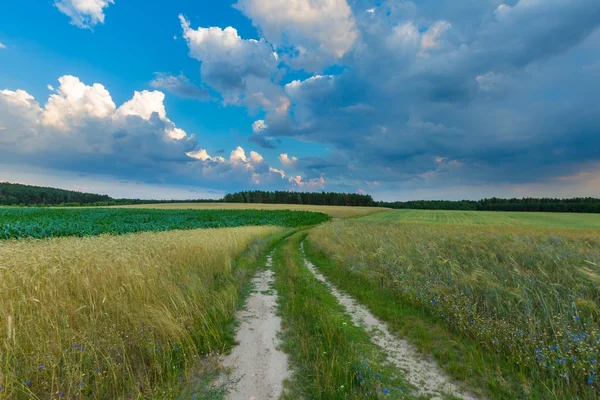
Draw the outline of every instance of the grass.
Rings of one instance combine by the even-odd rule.
[[[316,253],[331,259],[334,264],[324,271],[334,282],[369,305],[374,313],[412,340],[423,352],[431,352],[454,377],[475,383],[491,398],[597,398],[597,361],[600,351],[600,236],[598,230],[469,226],[398,224],[369,223],[354,220],[329,222],[311,231],[310,240]]]
[[[269,225],[289,227],[296,227],[316,224],[330,219],[326,214],[302,211],[276,210],[161,210],[98,208],[63,209],[59,208],[2,208],[0,212],[0,239],[23,238],[43,238],[69,236],[93,236],[107,233],[112,234],[123,234],[148,231],[155,232],[177,229],[215,228],[247,226],[264,226]]]
[[[304,265],[302,256],[298,250],[299,244],[305,234],[300,233],[283,242],[274,255],[275,287],[279,294],[280,310],[282,318],[284,350],[289,354],[294,373],[283,397],[291,399],[305,398],[334,400],[339,399],[361,399],[368,396],[376,398],[381,397],[384,389],[390,391],[388,398],[407,398],[405,385],[383,362],[383,357],[378,348],[370,342],[368,335],[363,329],[352,325],[352,321],[325,285],[318,281]],[[402,393],[397,388],[404,388]]]
[[[453,211],[431,210],[394,210],[366,216],[360,219],[367,222],[405,223],[420,224],[440,224],[482,226],[520,226],[562,228],[600,228],[600,214],[549,213],[535,212],[499,212],[477,211]]]
[[[95,237],[8,241],[0,243],[0,398],[20,399],[65,397],[70,398],[174,398],[184,385],[192,393],[202,393],[203,398],[210,398],[203,382],[214,373],[209,354],[223,351],[232,346],[234,338],[232,322],[243,288],[255,272],[258,260],[284,230],[276,227],[242,227],[210,230],[196,230]]]
[[[272,204],[254,204],[220,203],[167,203],[163,204],[134,205],[130,206],[119,206],[122,208],[162,209],[167,209],[171,210],[176,209],[222,210],[281,210],[306,211],[324,213],[334,218],[352,218],[382,212],[390,209],[377,207],[356,207],[334,206],[300,205]]]

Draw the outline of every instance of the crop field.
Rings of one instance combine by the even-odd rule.
[[[234,203],[165,203],[163,204],[133,205],[131,206],[118,206],[122,208],[163,209],[167,209],[171,210],[176,209],[219,210],[280,210],[307,211],[326,214],[334,218],[350,218],[373,214],[389,210],[388,208],[374,207],[357,207],[335,206],[296,205],[292,204],[256,204]]]
[[[596,399],[600,390],[600,232],[597,215],[366,209],[349,207],[287,206],[228,204],[229,210],[220,209],[224,204],[162,204],[147,208],[0,208],[0,251],[0,399],[83,398],[107,399],[154,398],[229,399],[228,391],[263,398],[267,387],[275,397],[335,400],[378,398]],[[232,377],[250,375],[253,379],[227,381]],[[276,365],[279,373],[266,373]]]
[[[537,212],[510,212],[464,211],[424,210],[393,210],[364,217],[363,221],[376,222],[392,222],[399,223],[432,224],[472,225],[491,226],[523,226],[557,228],[600,228],[600,214],[549,213]]]
[[[76,237],[39,240],[0,241],[0,391],[0,399],[5,393],[10,399],[93,398],[105,399],[128,398],[171,398],[170,389],[192,377],[200,375],[206,366],[206,354],[231,347],[233,338],[227,327],[238,304],[241,286],[254,272],[252,261],[259,257],[269,238],[282,232],[284,228],[268,227],[240,227],[219,229],[144,233],[121,236]],[[245,251],[243,261],[238,257]]]
[[[301,211],[275,210],[135,210],[108,208],[79,208],[75,209],[47,208],[0,208],[0,240],[15,238],[43,238],[67,236],[93,236],[103,234],[122,234],[149,231],[153,232],[180,229],[215,228],[249,226],[278,226],[295,227],[320,223],[329,219],[326,214]]]
[[[491,221],[520,221],[513,213],[472,213],[401,211],[380,214],[356,220],[330,222],[313,229],[309,236],[313,256],[324,265],[323,271],[338,285],[370,306],[373,311],[426,353],[431,353],[455,378],[484,389],[482,395],[491,398],[597,398],[600,346],[600,230],[582,229],[485,226],[473,225],[466,230],[464,224],[490,217]],[[550,227],[560,221],[566,226],[585,225],[585,221],[598,220],[596,215],[557,215],[554,219],[540,214],[539,221],[547,220]],[[419,218],[443,223],[416,224]],[[405,221],[412,223],[379,223],[372,220]],[[447,223],[452,220],[458,222],[454,226]],[[330,267],[325,260],[332,260]],[[533,220],[527,215],[525,221]]]

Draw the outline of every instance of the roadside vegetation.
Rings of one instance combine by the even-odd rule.
[[[0,241],[0,325],[3,333],[0,337],[0,398],[20,399],[41,398],[173,398],[189,380],[187,390],[201,398],[209,398],[204,386],[216,367],[209,354],[225,351],[233,345],[233,318],[244,288],[254,274],[264,251],[286,230],[274,227],[242,227],[224,229],[179,231],[98,237]]]
[[[103,234],[123,234],[150,231],[155,232],[183,229],[214,228],[252,226],[273,226],[294,227],[318,224],[329,219],[327,214],[302,211],[276,210],[135,210],[112,208],[79,208],[75,209],[53,208],[0,208],[0,240],[26,238],[44,238],[68,236],[93,236]]]
[[[597,230],[470,226],[399,224],[363,222],[359,219],[328,223],[311,230],[309,252],[332,281],[370,307],[374,314],[390,323],[391,327],[412,341],[425,353],[431,353],[456,379],[469,381],[491,398],[595,398],[598,390],[598,359],[600,348],[600,236]]]

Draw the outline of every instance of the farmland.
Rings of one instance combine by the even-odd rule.
[[[199,398],[224,399],[229,386],[218,383],[225,372],[220,357],[235,346],[254,346],[236,334],[236,324],[250,319],[260,328],[266,315],[282,319],[277,333],[259,340],[280,341],[270,352],[290,358],[283,398],[354,399],[377,396],[395,399],[442,397],[503,399],[508,398],[597,398],[600,348],[600,232],[595,214],[567,214],[394,210],[321,206],[230,204],[159,204],[121,208],[0,208],[0,246],[0,326],[8,328],[0,340],[0,398]],[[250,281],[268,270],[273,286],[251,292]],[[251,315],[239,308],[248,295],[259,314]],[[260,296],[272,296],[270,308],[257,306]]]
[[[62,209],[58,208],[0,208],[0,239],[23,238],[43,238],[69,236],[93,236],[103,234],[122,234],[149,231],[154,232],[182,229],[214,228],[248,226],[280,226],[295,227],[323,222],[330,217],[324,214],[301,211],[273,210],[138,210],[99,208]]]
[[[541,228],[518,226],[485,226],[480,218],[489,218],[491,224],[502,222],[506,225],[531,222],[532,217],[502,213],[484,214],[417,211],[393,211],[350,221],[336,221],[316,227],[309,235],[310,252],[327,276],[336,284],[368,305],[376,315],[385,320],[401,335],[414,342],[423,353],[430,353],[457,379],[483,389],[482,395],[493,398],[539,397],[544,398],[595,398],[600,347],[600,231],[591,229]],[[536,223],[542,225],[544,220],[551,227],[559,222],[566,226],[581,226],[596,216],[587,215],[561,215],[555,220],[540,214]],[[425,219],[425,224],[416,223],[418,219]],[[529,382],[544,382],[540,386]]]
[[[216,210],[281,210],[306,211],[326,214],[334,218],[350,218],[363,216],[378,213],[383,211],[387,211],[390,209],[378,207],[357,207],[335,206],[295,205],[297,204],[269,204],[227,203],[163,203],[161,204],[135,205],[127,206],[118,206],[122,208],[145,209],[167,209],[171,210],[176,209]]]
[[[173,397],[172,390],[192,378],[211,374],[210,353],[227,349],[233,344],[231,323],[244,286],[255,272],[256,264],[266,247],[285,228],[267,227],[230,228],[131,234],[123,236],[74,237],[39,240],[0,241],[0,323],[3,333],[0,339],[0,399],[5,393],[11,398],[128,398],[135,394],[145,398]],[[204,394],[196,381],[195,393]]]
[[[452,211],[430,210],[395,210],[366,216],[363,221],[423,224],[443,224],[477,226],[525,226],[547,228],[600,228],[600,214],[549,213],[535,212],[502,212],[480,211]]]

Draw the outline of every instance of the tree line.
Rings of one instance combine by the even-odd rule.
[[[126,205],[145,204],[187,202],[220,202],[223,200],[208,200],[204,199],[192,200],[153,200],[131,199],[115,199],[107,195],[103,195],[53,188],[0,182],[0,205],[9,206],[100,206]]]
[[[225,195],[223,201],[227,203],[252,203],[275,204],[292,204],[315,205],[348,206],[375,206],[376,204],[370,195],[363,194],[349,193],[321,192],[300,192],[278,191],[264,191],[256,190],[254,191],[244,191]]]
[[[514,198],[510,199],[494,198],[484,199],[475,201],[471,200],[451,201],[440,200],[424,201],[388,202],[378,202],[378,206],[399,209],[448,210],[494,211],[543,212],[560,212],[583,213],[600,213],[600,199],[587,197],[589,198],[573,198],[569,199],[547,198]]]
[[[561,212],[584,213],[600,213],[600,199],[587,197],[566,199],[550,198],[514,198],[510,199],[494,198],[479,200],[462,200],[458,201],[436,200],[428,200],[397,202],[375,202],[371,196],[366,194],[325,192],[300,192],[278,191],[243,191],[226,195],[221,199],[163,200],[117,199],[104,195],[52,188],[0,182],[0,205],[11,206],[103,206],[166,203],[216,203],[220,202],[233,203],[293,204],[314,205],[359,206],[377,206],[398,209],[498,211]]]

